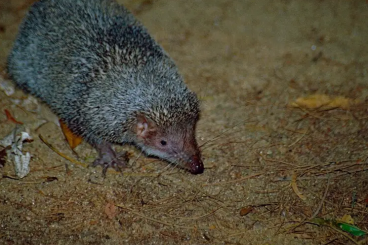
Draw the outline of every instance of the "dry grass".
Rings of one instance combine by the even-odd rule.
[[[82,163],[90,163],[97,153],[85,143],[76,148],[77,157],[68,147],[60,130],[49,117],[46,106],[41,104],[42,112],[33,112],[16,102],[25,100],[28,96],[18,90],[11,97],[0,91],[0,138],[9,133],[15,125],[7,120],[3,108],[9,110],[16,120],[21,121],[29,128],[34,141],[25,146],[25,150],[32,153],[31,172],[22,180],[15,178],[12,164],[8,161],[1,170],[0,187],[0,244],[7,244],[368,244],[367,236],[357,237],[337,229],[329,224],[347,214],[353,217],[356,227],[368,231],[368,114],[367,56],[361,46],[341,55],[339,49],[329,52],[345,41],[337,34],[325,34],[319,26],[310,31],[303,27],[303,20],[290,27],[292,32],[301,32],[297,39],[287,39],[287,44],[282,50],[276,39],[267,35],[268,25],[273,22],[271,9],[280,7],[288,15],[292,6],[306,7],[306,19],[313,17],[310,5],[318,15],[321,5],[331,7],[333,13],[345,13],[344,4],[350,7],[346,11],[355,15],[351,22],[357,32],[368,29],[360,19],[364,19],[357,1],[332,5],[327,2],[277,1],[268,9],[269,2],[258,1],[268,15],[250,11],[246,18],[262,22],[266,17],[272,19],[267,25],[260,23],[252,32],[253,36],[239,32],[227,32],[244,14],[234,11],[242,7],[253,10],[255,5],[250,2],[220,1],[215,2],[183,1],[174,2],[156,1],[125,1],[153,31],[181,66],[190,87],[197,91],[203,102],[203,114],[198,126],[198,137],[205,163],[205,174],[195,176],[155,159],[147,158],[131,147],[125,147],[131,155],[130,167],[122,175],[111,170],[102,178],[100,168],[84,168]],[[288,106],[300,96],[318,93],[334,96],[340,95],[361,101],[349,108],[317,109],[296,108]],[[159,21],[167,21],[167,26],[156,28],[150,17],[179,5],[183,10],[172,16],[163,16]],[[324,54],[312,54],[297,48],[308,45],[318,37],[319,42],[326,42]],[[9,34],[7,28],[1,35],[2,45],[8,47],[15,34]],[[225,27],[213,28],[213,16],[224,19]],[[24,8],[16,8],[17,14],[9,25],[15,25]],[[51,150],[58,150],[65,156],[78,161],[73,163]],[[192,8],[193,15],[182,17],[180,13]],[[351,60],[349,55],[353,51],[363,55]],[[325,225],[316,225],[317,218],[326,220]],[[340,26],[340,31],[344,32],[352,26]],[[6,53],[0,56],[3,69]],[[245,51],[242,43],[254,51]],[[15,1],[8,9],[15,10]],[[203,21],[195,14],[202,13]],[[46,145],[38,135],[52,146]],[[270,50],[262,51],[267,44]],[[47,123],[41,124],[42,119],[47,119]]]

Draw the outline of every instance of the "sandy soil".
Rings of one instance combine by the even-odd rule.
[[[358,237],[338,231],[329,225],[346,214],[352,216],[357,227],[368,231],[368,44],[368,5],[366,1],[324,0],[260,0],[256,1],[214,0],[156,0],[122,1],[145,25],[176,62],[188,85],[202,99],[202,113],[197,135],[206,168],[204,174],[195,176],[155,159],[143,157],[133,148],[126,148],[132,157],[124,176],[110,169],[104,179],[99,168],[84,168],[58,155],[39,139],[39,134],[56,149],[68,156],[89,164],[97,154],[86,142],[76,148],[77,155],[70,150],[57,123],[57,118],[43,105],[17,89],[14,94],[6,94],[3,87],[14,85],[5,76],[5,62],[20,23],[32,0],[0,1],[0,140],[9,134],[16,125],[5,116],[5,108],[28,129],[34,141],[25,145],[24,150],[32,154],[30,173],[23,179],[16,178],[12,162],[8,160],[0,171],[0,244],[353,244],[358,241],[368,245],[367,236]],[[309,105],[296,108],[290,105],[297,99],[316,94],[348,99],[348,106],[336,105],[331,108]],[[322,102],[320,96],[313,102]]]

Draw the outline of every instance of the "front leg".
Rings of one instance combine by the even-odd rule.
[[[127,167],[127,164],[129,160],[125,151],[118,154],[112,149],[111,144],[106,142],[103,142],[99,144],[94,144],[94,146],[98,152],[99,156],[92,164],[93,167],[100,165],[104,168],[102,172],[103,176],[106,176],[107,169],[110,167],[114,168],[117,172],[122,172],[122,169]]]

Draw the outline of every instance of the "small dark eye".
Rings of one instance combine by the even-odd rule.
[[[162,146],[164,146],[168,143],[164,140],[160,140],[162,141],[160,142]]]

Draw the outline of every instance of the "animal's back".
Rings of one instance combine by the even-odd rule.
[[[8,60],[8,70],[11,77],[23,88],[38,96],[49,104],[56,96],[64,91],[71,96],[68,92],[79,91],[70,87],[79,83],[88,83],[100,72],[103,66],[103,58],[115,44],[118,30],[122,34],[127,27],[138,25],[133,16],[123,7],[110,0],[43,0],[33,5],[20,28],[20,33],[14,45],[12,53]]]
[[[42,0],[33,5],[20,28],[19,34],[8,60],[8,73],[19,86],[40,98],[50,106],[53,111],[63,119],[72,130],[84,137],[89,141],[98,140],[105,137],[112,141],[121,133],[121,129],[113,125],[101,127],[101,122],[109,121],[121,124],[130,117],[132,112],[151,105],[147,102],[150,98],[145,90],[149,89],[150,79],[138,79],[150,69],[161,70],[169,75],[174,65],[161,48],[150,36],[142,25],[122,6],[111,0]],[[157,83],[154,88],[158,91],[163,91],[166,85]],[[179,82],[170,84],[176,87],[186,87],[180,80]],[[156,71],[150,72],[162,77],[167,76]],[[115,141],[122,142],[121,137]],[[176,68],[172,71],[176,74]]]

